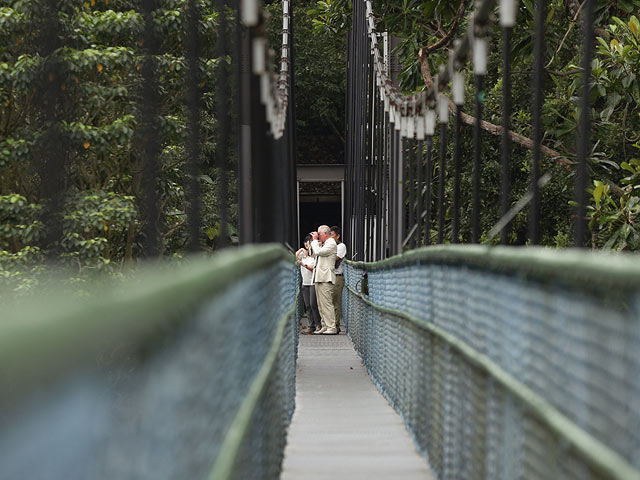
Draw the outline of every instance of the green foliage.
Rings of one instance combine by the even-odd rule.
[[[344,33],[345,30],[350,27],[350,19],[352,7],[352,2],[347,0],[321,0],[316,3],[315,8],[311,8],[307,10],[307,14],[311,17],[313,27],[315,34],[321,34],[328,31],[334,34]]]
[[[598,40],[592,67],[592,150],[590,154],[590,174],[603,188],[598,206],[593,198],[589,217],[594,248],[638,249],[635,233],[638,178],[629,171],[637,154],[632,145],[640,143],[640,52],[639,45],[640,25],[636,12],[640,11],[640,0],[607,0],[597,3],[595,24]],[[570,204],[574,194],[574,173],[567,160],[574,160],[579,111],[578,106],[582,86],[581,63],[583,40],[579,19],[575,22],[565,0],[550,0],[547,4],[544,61],[545,66],[543,115],[544,145],[557,151],[564,161],[548,156],[542,158],[542,171],[552,173],[552,180],[542,191],[542,241],[544,245],[563,247],[571,245],[574,212]],[[432,73],[446,60],[451,43],[441,41],[446,33],[453,32],[452,38],[460,38],[465,32],[473,2],[469,2],[456,31],[454,27],[460,1],[428,0],[398,2],[373,1],[378,31],[386,31],[400,40],[395,52],[403,68],[398,81],[406,93],[425,88],[417,52],[424,46],[429,52],[427,63]],[[531,138],[531,83],[535,1],[519,1],[518,27],[514,29],[512,42],[513,100],[512,129],[525,137]],[[483,132],[482,169],[482,230],[486,232],[500,217],[500,137]],[[490,45],[489,70],[485,83],[483,119],[495,124],[502,124],[502,57],[502,31],[495,22],[489,34]],[[328,2],[319,1],[312,12],[316,30],[343,31],[350,23],[348,7],[344,0]],[[522,197],[528,190],[532,153],[514,143],[512,151],[512,203]],[[462,176],[462,241],[469,241],[469,230],[471,183],[470,169],[466,163]],[[524,209],[510,225],[510,243],[525,244],[527,237],[528,211]],[[465,128],[463,132],[462,159],[472,156],[472,132]],[[468,80],[465,112],[473,114],[475,90]],[[468,64],[463,72],[470,81],[474,75]],[[447,196],[452,197],[452,180],[447,178]],[[434,181],[438,181],[438,170],[434,168]],[[454,132],[450,124],[448,135],[451,139]],[[438,133],[434,140],[437,149]]]
[[[67,181],[62,220],[63,227],[62,258],[79,281],[96,271],[115,275],[123,266],[132,264],[140,252],[143,224],[141,220],[141,152],[144,140],[139,132],[141,69],[146,58],[143,39],[144,21],[139,2],[132,0],[94,0],[82,2],[62,0],[58,3],[58,34],[64,46],[45,59],[41,56],[40,33],[46,12],[41,1],[0,1],[0,282],[25,291],[40,281],[41,273],[47,266],[42,217],[46,200],[42,196],[38,165],[46,151],[41,150],[46,126],[43,120],[39,95],[45,62],[55,62],[62,76],[58,81],[62,119],[58,130],[59,140],[66,150],[65,177]],[[161,148],[159,185],[163,253],[169,257],[179,256],[186,242],[184,185],[188,182],[185,167],[186,111],[184,101],[186,62],[184,58],[187,0],[160,0],[152,19],[160,44],[152,58],[158,83],[159,115],[155,124]],[[205,197],[203,215],[208,223],[202,229],[202,248],[215,248],[204,231],[221,222],[215,211],[220,203],[217,197],[218,173],[211,167],[209,159],[216,153],[213,90],[219,68],[229,68],[228,59],[211,58],[217,32],[217,13],[208,1],[198,1],[201,13],[199,34],[204,57],[199,63],[203,100],[202,123],[202,187]],[[235,188],[231,185],[225,203],[234,204]],[[234,168],[235,156],[229,151],[228,168]],[[235,223],[236,207],[231,206],[231,221]]]
[[[594,246],[601,246],[605,249],[610,249],[618,251],[625,250],[640,250],[640,199],[632,189],[625,189],[624,194],[617,198],[611,194],[610,186],[596,180],[591,191],[593,204],[589,208],[588,216],[590,220],[589,225],[593,235],[592,239]],[[634,163],[640,173],[640,160],[635,159]]]
[[[64,218],[65,235],[63,241],[66,253],[64,255],[77,261],[79,270],[86,268],[101,268],[109,264],[111,258],[123,258],[126,235],[130,225],[135,221],[137,214],[134,197],[125,195],[119,195],[113,192],[99,192],[92,194],[77,194],[70,197]]]
[[[590,214],[590,225],[594,240],[594,246],[619,250],[626,249],[637,250],[640,246],[637,227],[640,191],[640,161],[636,156],[640,147],[640,80],[637,75],[640,70],[640,20],[633,14],[626,21],[614,16],[607,28],[608,39],[599,36],[596,57],[593,63],[594,75],[594,87],[591,93],[596,106],[594,132],[597,143],[592,155],[595,183]],[[609,183],[620,183],[627,186],[612,196]]]
[[[28,202],[24,196],[17,194],[0,196],[0,250],[16,254],[39,240],[42,232],[42,224],[38,219],[38,215],[41,209],[38,205]]]

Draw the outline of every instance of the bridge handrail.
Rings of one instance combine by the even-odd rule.
[[[229,430],[210,476],[210,480],[223,480],[231,478],[243,478],[233,476],[234,469],[237,465],[243,444],[252,427],[252,419],[259,401],[269,387],[268,383],[276,365],[288,319],[293,316],[297,307],[299,292],[296,297],[296,301],[278,323],[274,341],[260,371],[253,382],[249,391],[238,411]]]
[[[633,348],[633,332],[638,322],[640,266],[637,255],[588,254],[583,251],[496,247],[466,245],[430,247],[413,251],[374,263],[346,262],[346,305],[348,330],[370,373],[382,392],[404,418],[419,447],[435,464],[436,470],[441,478],[469,478],[470,465],[460,466],[460,458],[446,452],[446,442],[456,443],[455,438],[434,439],[429,432],[439,420],[433,416],[444,415],[444,425],[453,424],[467,409],[488,408],[476,405],[478,392],[465,391],[461,384],[477,386],[479,372],[504,393],[484,393],[499,399],[509,397],[516,406],[499,410],[496,422],[521,421],[530,413],[542,427],[504,425],[500,427],[511,431],[511,442],[525,443],[543,457],[548,448],[530,439],[532,428],[542,438],[548,434],[574,457],[558,461],[566,478],[577,478],[568,474],[572,462],[607,478],[640,480],[640,470],[633,457],[634,448],[609,444],[614,426],[607,414],[603,416],[595,408],[623,409],[620,415],[628,415],[625,427],[632,433],[639,413],[632,408],[636,381],[628,378],[624,392],[606,390],[620,400],[604,406],[602,398],[592,392],[620,383],[601,384],[602,375],[620,376],[617,359],[605,364],[598,363],[601,356],[585,350],[600,348],[596,342],[615,342],[621,335],[627,346],[614,343],[621,355]],[[548,399],[549,390],[527,368],[545,369],[549,364],[539,365],[533,352],[554,356],[557,365],[559,345],[566,350],[573,362],[557,366],[572,380],[569,391],[584,391],[583,404],[558,405],[573,398],[562,391]],[[509,336],[504,318],[519,313],[524,315],[511,323],[525,325],[514,337],[518,343],[507,346],[509,340],[468,341],[481,330],[488,339],[496,332]],[[546,315],[559,315],[547,321],[560,325],[557,334],[568,336],[550,347],[536,344],[543,333],[552,334],[545,327],[528,324]],[[510,293],[486,300],[496,289],[477,287],[501,277],[517,284]],[[584,303],[584,309],[593,316],[583,320],[590,325],[580,330],[581,311],[561,314],[575,306],[575,301]],[[490,308],[513,296],[524,304],[496,312]],[[578,291],[578,297],[555,301],[548,311],[536,311],[537,307],[562,295],[569,297]],[[540,375],[552,386],[565,375],[543,371]],[[440,387],[440,397],[424,408],[414,402],[429,403],[428,390]],[[516,368],[506,364],[513,353],[526,358]],[[626,372],[633,372],[637,356],[628,353]],[[579,368],[601,368],[602,372],[584,377]],[[596,420],[586,423],[573,409],[593,415]],[[526,296],[537,290],[544,291],[538,299],[528,301]],[[462,413],[446,405],[455,396]],[[511,463],[522,472],[528,468],[512,458]],[[464,277],[471,278],[463,286],[450,284]],[[635,434],[625,432],[626,443],[634,443]],[[474,321],[487,325],[486,331],[470,325]],[[482,431],[488,445],[490,424]],[[470,413],[464,421],[474,423],[477,419]],[[593,328],[594,315],[601,330]],[[460,292],[466,293],[470,299],[461,300]],[[470,318],[484,312],[487,318]],[[600,338],[588,337],[598,331]],[[439,368],[428,364],[443,362]],[[472,445],[480,450],[491,447]],[[477,478],[495,478],[488,474]],[[625,405],[633,411],[625,413]]]
[[[289,260],[290,255],[282,248],[269,246],[265,247],[246,247],[239,250],[222,252],[210,261],[194,258],[187,260],[186,265],[170,271],[167,266],[157,265],[142,273],[129,288],[116,288],[86,302],[79,298],[75,304],[57,299],[55,292],[35,305],[21,305],[0,315],[0,365],[14,365],[13,371],[0,370],[0,377],[3,384],[10,383],[15,390],[31,379],[35,371],[48,376],[78,360],[89,357],[107,344],[145,335],[169,326],[170,318],[165,312],[181,305],[199,300],[204,296],[220,292],[231,282],[242,279],[254,271],[265,267],[283,259]],[[10,392],[4,390],[2,400]]]
[[[37,437],[48,435],[46,442],[56,442],[56,432],[44,433],[60,404],[67,405],[66,412],[74,419],[74,399],[89,404],[96,391],[109,398],[95,408],[109,410],[108,419],[126,417],[133,423],[137,422],[136,414],[148,415],[141,423],[146,429],[165,419],[149,414],[146,399],[173,411],[175,417],[162,424],[165,429],[198,415],[200,410],[174,411],[194,402],[208,401],[210,414],[203,423],[215,423],[224,418],[208,439],[215,449],[199,457],[200,471],[215,479],[242,478],[234,468],[262,478],[277,478],[283,452],[286,427],[293,411],[297,333],[298,269],[293,264],[293,257],[280,245],[244,247],[223,252],[212,258],[192,257],[181,265],[155,265],[144,268],[136,278],[83,301],[71,302],[51,296],[38,305],[20,306],[0,315],[0,426],[0,445],[13,443],[32,421],[37,421]],[[196,377],[195,394],[182,397],[181,382],[188,382],[189,355],[208,350],[208,366],[197,367],[216,371],[208,376]],[[31,466],[4,461],[0,462],[0,476]],[[223,410],[216,410],[218,396],[242,394]],[[105,433],[107,445],[116,442],[129,430],[116,427],[116,433]],[[259,451],[244,444],[261,436],[280,441],[263,442]],[[81,426],[69,438],[85,435],[95,444],[95,432],[85,433],[92,428]],[[246,299],[246,305],[238,305],[239,317],[220,317],[233,309],[237,298]],[[78,463],[92,463],[100,449],[93,446]],[[117,396],[137,398],[140,406],[118,405]],[[152,437],[145,453],[161,454]],[[240,359],[241,365],[227,372],[229,357]],[[177,358],[157,361],[167,351]],[[231,335],[210,343],[217,333]],[[134,357],[134,367],[127,367],[128,356]],[[163,395],[169,395],[169,406],[162,405]],[[103,377],[118,377],[117,386]],[[246,437],[251,428],[259,428],[251,438]],[[257,312],[251,308],[256,303],[265,310]],[[224,384],[233,385],[233,390],[224,392]],[[257,288],[261,287],[267,297],[263,300]],[[225,375],[233,378],[216,385]],[[110,461],[98,457],[97,464]],[[175,386],[176,373],[182,380]],[[32,472],[29,478],[41,478]]]
[[[370,271],[374,271],[392,268],[417,262],[438,262],[484,268],[499,271],[507,271],[521,274],[540,279],[556,278],[588,289],[608,285],[637,289],[640,281],[640,260],[637,254],[627,253],[590,252],[578,249],[555,249],[539,247],[506,247],[471,244],[438,246],[437,245],[415,249],[377,262],[359,262],[347,261],[352,267]],[[588,284],[585,280],[594,278],[597,274],[598,285]]]

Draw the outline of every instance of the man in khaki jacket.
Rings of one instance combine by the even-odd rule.
[[[337,334],[334,309],[332,297],[333,289],[336,279],[334,270],[337,251],[337,246],[336,241],[330,236],[330,227],[323,225],[318,228],[318,231],[312,233],[312,241],[311,246],[312,254],[316,259],[316,263],[313,275],[313,281],[315,285],[317,301],[321,317],[322,327],[316,334],[322,334],[333,335]]]

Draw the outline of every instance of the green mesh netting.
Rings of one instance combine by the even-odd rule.
[[[352,263],[347,266],[344,306],[349,334],[376,384],[400,414],[439,479],[557,479],[640,478],[640,267],[638,256],[595,255],[582,252],[464,246],[426,248],[374,264]]]
[[[217,255],[214,259],[197,258],[177,268],[151,268],[125,287],[115,287],[79,305],[78,300],[54,299],[0,314],[0,479],[178,479],[279,478],[287,426],[294,408],[297,343],[297,306],[298,272],[288,254],[278,246],[245,248]]]

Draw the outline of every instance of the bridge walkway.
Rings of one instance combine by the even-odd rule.
[[[300,335],[296,385],[296,408],[289,430],[282,474],[282,480],[313,479],[434,479],[425,459],[419,455],[401,419],[373,384],[347,336],[343,334],[336,336]]]

